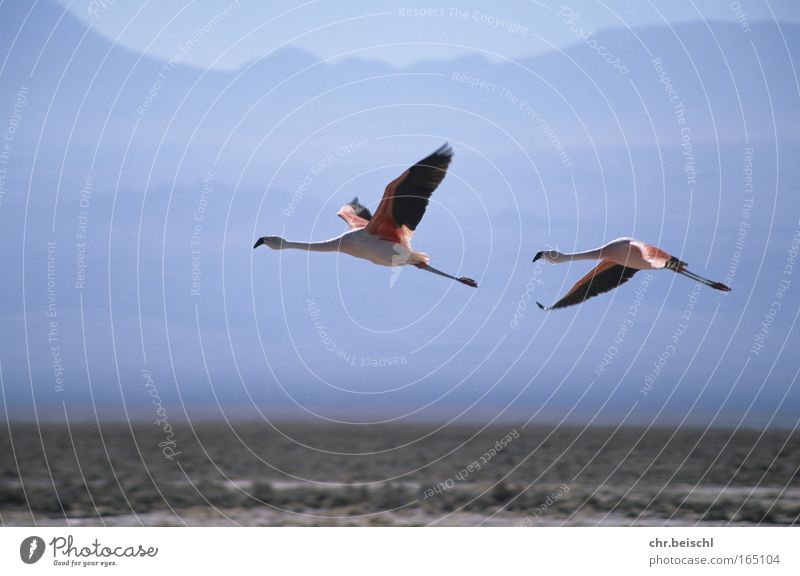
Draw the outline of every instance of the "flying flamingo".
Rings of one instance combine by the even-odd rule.
[[[254,245],[254,249],[263,244],[275,250],[290,249],[323,252],[339,251],[383,266],[400,266],[408,264],[451,279],[477,289],[477,283],[471,278],[453,276],[428,265],[429,258],[426,254],[411,249],[411,236],[424,215],[430,196],[444,178],[453,155],[452,149],[446,142],[438,150],[409,168],[386,186],[383,196],[374,216],[367,208],[360,204],[357,197],[350,203],[343,206],[337,213],[347,224],[349,230],[337,237],[321,242],[291,242],[276,236],[267,236],[259,238]]]
[[[611,290],[626,282],[639,270],[668,269],[715,289],[727,292],[731,290],[728,286],[699,276],[686,269],[687,264],[665,252],[657,247],[632,238],[619,238],[593,250],[569,254],[561,253],[555,250],[537,252],[532,262],[542,258],[554,264],[576,260],[601,260],[600,264],[577,282],[568,293],[552,306],[546,307],[537,302],[540,309],[549,310],[574,305],[594,296]]]

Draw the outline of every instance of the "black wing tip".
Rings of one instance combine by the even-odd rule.
[[[371,220],[372,216],[373,216],[371,212],[367,207],[360,203],[356,195],[349,204],[353,209],[356,215],[367,220]]]
[[[548,307],[543,305],[537,301],[536,303],[538,307],[542,310],[546,311],[550,310],[551,307]]]
[[[418,162],[415,166],[421,166],[435,168],[444,171],[452,160],[454,153],[452,148],[448,142],[444,142],[440,147],[423,159]],[[444,163],[444,167],[440,165]]]
[[[453,150],[449,142],[445,141],[433,154],[444,156],[451,158],[454,154]]]

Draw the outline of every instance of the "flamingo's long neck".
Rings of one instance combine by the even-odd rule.
[[[572,254],[558,253],[554,260],[557,263],[567,262],[575,260],[597,260],[602,258],[602,248],[596,249],[582,252],[570,253]]]
[[[330,240],[317,242],[297,242],[284,240],[280,249],[295,249],[314,252],[327,252],[338,251],[340,247],[340,239],[338,237]]]

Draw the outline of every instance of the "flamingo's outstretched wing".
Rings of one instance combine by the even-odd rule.
[[[367,227],[367,231],[390,240],[400,239],[400,229],[404,226],[410,231],[414,231],[424,215],[430,196],[442,181],[453,156],[452,148],[446,143],[437,150],[405,171],[398,177],[387,185],[383,196],[374,217],[370,221]]]
[[[628,281],[638,270],[634,268],[625,267],[610,260],[603,260],[596,267],[574,285],[568,293],[552,306],[546,307],[537,302],[538,306],[545,310],[560,308],[580,303],[592,297],[609,291]]]
[[[347,223],[349,230],[358,229],[366,227],[372,217],[372,215],[368,208],[359,203],[357,196],[350,203],[341,207],[337,214],[340,217]]]

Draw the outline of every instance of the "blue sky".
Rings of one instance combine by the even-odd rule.
[[[0,286],[2,402],[9,418],[150,418],[153,414],[151,379],[172,418],[296,418],[350,422],[425,420],[795,426],[799,409],[796,258],[800,203],[796,193],[800,87],[796,75],[800,26],[797,5],[791,2],[691,3],[509,3],[490,15],[475,2],[454,15],[449,6],[348,3],[241,3],[181,7],[173,2],[139,6],[77,2],[0,5],[4,60],[0,68],[0,122],[5,148],[0,149],[0,238],[6,247],[5,282]],[[341,255],[251,250],[255,237],[272,233],[298,240],[326,239],[344,231],[335,211],[356,195],[374,210],[387,182],[448,140],[455,158],[413,240],[437,268],[478,279],[478,291],[411,268],[394,271]],[[732,294],[696,289],[691,281],[666,271],[637,275],[624,287],[571,309],[542,313],[533,302],[552,303],[591,267],[588,263],[556,266],[530,260],[541,249],[584,250],[620,236],[638,236],[689,262],[694,272],[732,284]]]

